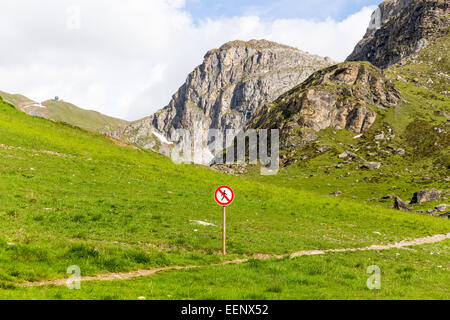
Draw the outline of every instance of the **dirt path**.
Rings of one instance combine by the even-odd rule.
[[[114,144],[119,146],[122,147],[130,148],[135,150],[139,150],[139,148],[133,145],[128,144],[122,141],[109,136],[106,136],[109,140],[113,142]]]
[[[288,257],[291,259],[302,256],[321,255],[329,253],[344,252],[367,251],[376,251],[387,250],[397,248],[401,249],[407,247],[440,242],[450,238],[450,233],[420,238],[409,240],[404,240],[397,243],[384,245],[376,245],[360,248],[347,248],[339,249],[317,250],[300,251],[287,255],[281,255],[259,254],[255,255],[250,258],[231,260],[216,264],[206,265],[200,266],[196,265],[184,266],[174,266],[119,273],[112,273],[81,277],[80,281],[104,281],[125,280],[145,276],[152,276],[164,271],[177,270],[184,270],[205,267],[229,265],[230,264],[239,264],[247,262],[251,259],[257,259],[261,260],[274,258],[275,259],[280,259]],[[56,280],[50,280],[46,281],[17,284],[18,286],[25,287],[29,287],[53,285],[59,286],[66,285],[67,279],[58,279]]]
[[[374,251],[387,250],[397,248],[401,248],[426,244],[430,244],[440,242],[447,239],[450,239],[450,233],[445,234],[441,234],[422,238],[418,238],[410,240],[404,240],[397,243],[384,245],[373,245],[368,247],[358,248],[336,249],[323,250],[309,251],[302,251],[296,252],[290,255],[290,258],[294,258],[299,256],[310,255],[324,254],[328,253],[341,252],[364,251]]]

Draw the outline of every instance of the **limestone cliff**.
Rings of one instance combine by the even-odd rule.
[[[419,51],[425,47],[432,41],[448,33],[450,25],[450,12],[448,0],[385,0],[373,14],[371,21],[366,34],[356,47],[353,52],[347,59],[347,61],[368,61],[377,66],[382,68],[386,68],[391,65],[412,54]]]
[[[332,64],[330,58],[324,58],[306,53],[295,48],[263,40],[253,40],[248,42],[240,41],[229,42],[217,49],[211,50],[205,55],[203,63],[190,73],[185,83],[178,91],[167,106],[153,115],[129,125],[123,133],[123,138],[132,143],[161,152],[158,148],[168,144],[160,139],[155,140],[155,134],[162,134],[166,140],[171,140],[175,129],[186,129],[193,135],[195,140],[205,140],[205,136],[210,128],[219,130],[223,132],[227,129],[243,129],[251,120],[256,109],[263,104],[273,100],[283,93],[302,82],[315,71]],[[208,155],[203,162],[207,163],[213,155]]]
[[[285,93],[272,103],[268,103],[258,109],[248,127],[256,129],[279,129],[281,134],[281,147],[286,148],[299,146],[316,138],[315,132],[328,128],[345,129],[359,134],[369,129],[375,121],[377,114],[375,110],[389,108],[399,103],[401,99],[399,94],[390,80],[385,77],[382,71],[366,62],[345,62],[316,72],[300,85]]]

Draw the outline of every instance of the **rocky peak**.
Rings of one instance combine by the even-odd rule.
[[[214,49],[209,51],[206,56],[216,53],[218,51],[226,51],[233,48],[252,48],[257,50],[270,49],[280,48],[285,49],[299,50],[293,47],[271,41],[265,40],[256,40],[255,39],[248,41],[236,40],[228,42],[224,44],[218,49]]]
[[[400,102],[400,96],[394,86],[381,70],[366,62],[348,62],[326,68],[315,73],[303,83],[284,94],[272,103],[268,103],[258,109],[249,127],[257,129],[281,129],[281,147],[286,148],[298,146],[317,137],[315,132],[328,128],[345,129],[359,134],[369,129],[377,118],[376,110],[392,107]]]
[[[143,137],[151,135],[155,130],[170,141],[176,129],[187,129],[193,137],[194,142],[204,141],[209,129],[218,129],[223,132],[227,129],[242,130],[251,120],[256,109],[263,104],[273,100],[286,91],[303,81],[315,71],[334,63],[328,58],[324,58],[301,51],[295,48],[264,40],[252,40],[247,42],[241,41],[228,42],[217,49],[211,50],[205,55],[203,63],[190,73],[185,83],[178,91],[167,106],[152,116],[132,124],[124,133],[124,137],[130,142],[141,142]],[[200,162],[206,163],[213,158],[210,154]],[[204,154],[209,154],[207,149]]]
[[[378,67],[385,68],[418,51],[427,46],[429,42],[448,33],[450,25],[449,13],[449,0],[387,0],[380,4],[373,14],[367,31],[365,36],[357,45],[353,52],[347,59],[347,61],[369,61]]]

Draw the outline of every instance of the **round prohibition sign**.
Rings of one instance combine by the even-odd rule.
[[[215,192],[215,199],[217,203],[221,206],[227,206],[231,204],[233,202],[234,198],[234,193],[232,189],[230,187],[226,186],[222,186],[218,188],[217,188]]]

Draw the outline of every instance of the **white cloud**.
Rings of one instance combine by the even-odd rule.
[[[0,12],[0,38],[2,45],[0,52],[0,90],[24,94],[33,99],[41,101],[57,95],[70,102],[114,116],[134,120],[151,114],[168,103],[172,95],[185,80],[188,73],[201,62],[206,51],[231,40],[267,39],[294,46],[300,49],[341,61],[350,53],[358,40],[363,36],[374,8],[368,7],[340,22],[329,19],[321,22],[298,19],[282,19],[266,21],[256,16],[245,16],[212,20],[208,19],[195,23],[190,15],[183,10],[185,0],[132,0],[128,1],[108,0],[40,0],[3,0]]]

